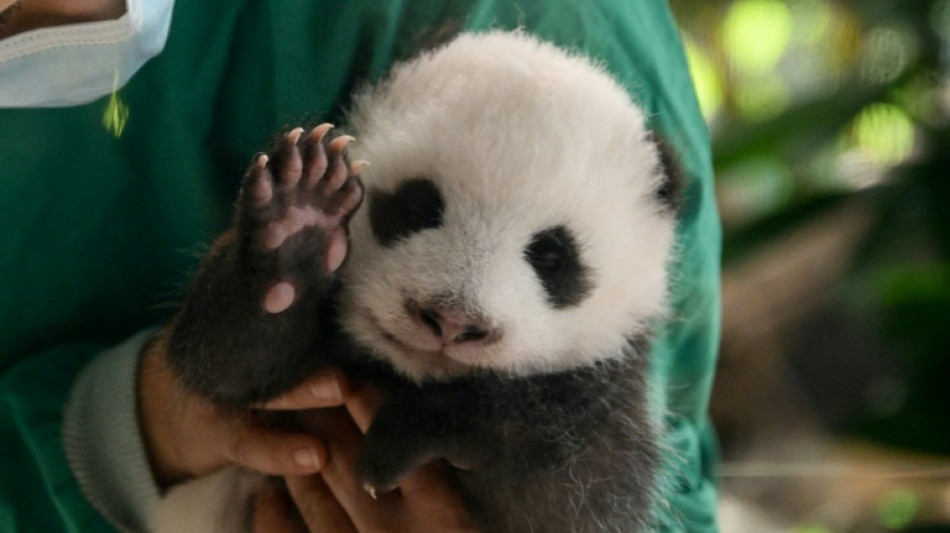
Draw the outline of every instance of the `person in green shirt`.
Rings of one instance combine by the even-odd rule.
[[[188,452],[204,456],[163,481],[158,447],[146,429],[155,417],[140,417],[140,399],[153,397],[137,385],[160,382],[140,356],[154,325],[163,323],[199,254],[191,253],[227,226],[229,209],[243,166],[274,134],[304,121],[339,120],[355,87],[383,76],[394,61],[408,57],[438,31],[523,27],[544,39],[579,50],[603,63],[627,88],[681,155],[687,184],[680,224],[673,302],[675,318],[653,349],[651,374],[657,409],[664,414],[664,447],[670,454],[657,512],[659,531],[715,531],[714,439],[706,412],[718,339],[718,279],[719,235],[707,134],[696,105],[679,38],[665,2],[539,0],[528,4],[487,0],[253,2],[245,0],[226,3],[180,2],[166,12],[164,50],[143,65],[128,59],[130,46],[118,50],[110,63],[95,62],[128,35],[117,30],[112,41],[47,41],[61,46],[25,53],[21,43],[49,37],[34,31],[0,40],[0,130],[0,210],[6,218],[0,251],[0,479],[0,531],[141,531],[162,484],[233,460],[282,474],[300,474],[330,467],[321,455],[326,444],[307,436],[239,440],[191,407],[169,421],[184,434],[206,436]],[[339,512],[339,506],[315,512],[314,475],[289,483],[304,515]],[[130,0],[122,18],[134,34],[160,9]],[[33,67],[47,60],[56,63],[57,83],[28,84]],[[370,416],[372,400],[357,394],[347,403],[357,423]],[[85,92],[76,92],[72,71],[104,69]],[[341,395],[315,399],[289,395],[284,406],[340,403]],[[331,391],[346,380],[330,375],[313,378]],[[316,460],[302,466],[294,460],[301,449],[316,451]],[[50,107],[52,88],[70,93]],[[102,95],[103,78],[115,91]],[[261,519],[281,521],[277,511]]]

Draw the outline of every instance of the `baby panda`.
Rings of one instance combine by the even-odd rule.
[[[518,32],[464,34],[442,47],[395,67],[386,81],[355,96],[349,128],[358,140],[346,147],[348,158],[372,163],[358,171],[343,157],[344,148],[353,138],[343,135],[330,140],[324,125],[305,134],[300,128],[281,138],[269,153],[256,158],[244,178],[232,227],[218,242],[196,276],[182,309],[164,332],[168,358],[185,386],[222,405],[241,410],[293,388],[311,374],[330,365],[342,368],[354,380],[371,381],[388,393],[365,439],[358,467],[361,482],[371,492],[394,488],[402,476],[431,459],[465,466],[451,471],[473,519],[483,532],[632,532],[648,530],[657,482],[658,427],[648,401],[648,344],[653,330],[665,319],[668,287],[668,266],[674,244],[675,192],[666,159],[625,90],[600,68],[584,58]],[[195,531],[239,531],[239,522],[227,523],[218,514],[242,515],[233,508],[244,505],[258,478],[235,468],[173,491],[159,507],[157,529],[171,530],[162,516],[188,522]],[[199,494],[217,494],[219,507],[201,502]]]

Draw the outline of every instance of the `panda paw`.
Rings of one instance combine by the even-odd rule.
[[[428,403],[402,402],[397,401],[384,404],[366,434],[357,465],[357,475],[365,491],[374,497],[394,490],[403,478],[423,465],[439,459],[459,470],[484,470],[501,461],[496,437],[480,432],[466,416],[454,417],[430,408]]]
[[[247,255],[266,259],[266,275],[271,279],[262,301],[262,308],[269,313],[279,313],[290,307],[307,281],[321,274],[325,276],[336,272],[347,254],[346,223],[362,200],[363,192],[357,174],[366,162],[348,164],[343,154],[346,145],[354,139],[348,136],[340,136],[325,142],[326,135],[333,125],[323,124],[305,135],[303,128],[296,128],[281,138],[269,153],[256,156],[245,176],[238,202],[239,213],[237,227]]]

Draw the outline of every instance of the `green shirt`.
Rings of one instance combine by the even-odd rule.
[[[715,531],[714,442],[706,412],[718,339],[719,310],[718,273],[720,234],[714,202],[708,137],[693,94],[679,38],[665,2],[657,0],[534,0],[527,2],[432,0],[406,2],[371,0],[232,1],[228,2],[178,2],[166,48],[114,96],[73,108],[0,110],[0,324],[0,529],[4,531],[112,531],[112,527],[87,503],[66,461],[61,442],[62,407],[77,375],[95,355],[144,327],[165,321],[204,248],[225,226],[243,167],[274,135],[292,126],[324,119],[340,121],[340,110],[359,83],[380,78],[394,61],[406,57],[447,20],[464,29],[524,27],[544,38],[599,59],[623,83],[681,155],[688,183],[674,276],[674,319],[652,352],[657,409],[664,414],[666,446],[671,450],[659,512],[666,531]]]

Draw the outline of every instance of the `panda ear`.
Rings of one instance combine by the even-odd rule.
[[[654,132],[652,136],[659,152],[659,170],[663,178],[655,193],[656,197],[666,206],[673,211],[678,212],[681,206],[685,179],[680,158],[672,144],[664,137]]]

